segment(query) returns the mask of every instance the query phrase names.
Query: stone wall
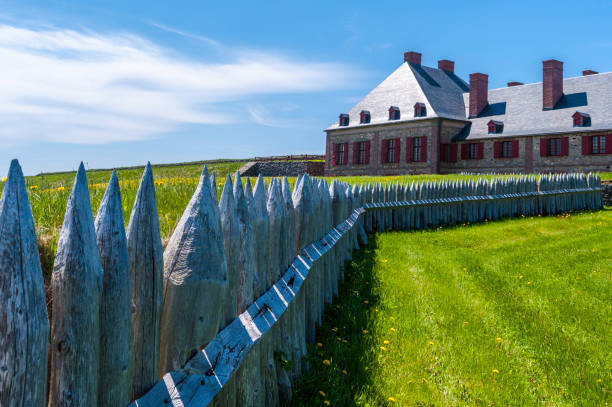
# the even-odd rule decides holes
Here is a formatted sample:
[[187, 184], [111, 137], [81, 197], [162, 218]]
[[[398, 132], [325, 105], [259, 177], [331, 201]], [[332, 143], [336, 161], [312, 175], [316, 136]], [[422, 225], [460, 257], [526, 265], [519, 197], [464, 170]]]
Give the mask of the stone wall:
[[313, 176], [320, 176], [324, 175], [324, 161], [259, 161], [257, 162], [250, 162], [241, 168], [240, 172], [242, 176], [249, 176], [253, 177], [260, 175], [267, 177], [294, 176], [306, 173]]
[[[461, 145], [469, 142], [457, 142], [457, 162], [440, 162], [439, 143], [451, 143], [452, 138], [461, 131], [465, 122], [435, 119], [431, 119], [393, 124], [365, 126], [358, 128], [341, 129], [327, 132], [325, 173], [330, 176], [349, 175], [386, 175], [436, 173], [508, 173], [589, 172], [612, 171], [612, 154], [582, 155], [582, 137], [586, 135], [595, 135], [599, 133], [571, 133], [559, 135], [508, 137], [497, 136], [493, 139], [470, 140], [471, 143], [484, 143], [483, 159], [461, 159]], [[427, 136], [427, 162], [406, 162], [406, 137]], [[568, 156], [540, 156], [540, 140], [555, 137], [568, 137]], [[382, 140], [400, 138], [400, 156], [399, 163], [381, 163]], [[499, 141], [511, 141], [518, 140], [519, 153], [517, 158], [494, 158], [494, 142]], [[370, 159], [368, 165], [353, 163], [353, 142], [370, 140]], [[332, 166], [333, 144], [348, 142], [348, 164]]]
[[612, 182], [608, 182], [603, 184], [602, 199], [603, 197], [603, 205], [608, 206], [612, 206]]

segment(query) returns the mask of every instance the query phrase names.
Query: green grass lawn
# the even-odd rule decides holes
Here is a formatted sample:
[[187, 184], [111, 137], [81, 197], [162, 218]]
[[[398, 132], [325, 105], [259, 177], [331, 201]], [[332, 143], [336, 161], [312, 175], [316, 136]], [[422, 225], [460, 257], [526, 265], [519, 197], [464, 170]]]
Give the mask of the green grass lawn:
[[604, 406], [612, 402], [612, 208], [601, 211], [553, 217], [537, 217], [447, 228], [435, 231], [393, 232], [372, 236], [368, 247], [356, 253], [350, 265], [340, 296], [327, 310], [316, 344], [308, 345], [310, 369], [295, 386], [294, 405], [379, 406], [521, 406], [534, 405], [557, 406]]

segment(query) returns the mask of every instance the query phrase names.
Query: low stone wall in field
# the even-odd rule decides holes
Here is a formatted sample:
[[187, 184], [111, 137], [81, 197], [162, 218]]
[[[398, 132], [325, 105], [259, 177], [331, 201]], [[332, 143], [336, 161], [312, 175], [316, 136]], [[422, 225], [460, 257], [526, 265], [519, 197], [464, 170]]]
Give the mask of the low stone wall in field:
[[612, 182], [607, 182], [602, 185], [603, 188], [602, 193], [602, 197], [603, 205], [608, 206], [612, 206]]
[[322, 176], [324, 172], [324, 161], [258, 161], [256, 162], [250, 162], [243, 166], [240, 171], [242, 176], [248, 176], [252, 177], [260, 175], [266, 177], [297, 176], [301, 174], [308, 174], [312, 176]]

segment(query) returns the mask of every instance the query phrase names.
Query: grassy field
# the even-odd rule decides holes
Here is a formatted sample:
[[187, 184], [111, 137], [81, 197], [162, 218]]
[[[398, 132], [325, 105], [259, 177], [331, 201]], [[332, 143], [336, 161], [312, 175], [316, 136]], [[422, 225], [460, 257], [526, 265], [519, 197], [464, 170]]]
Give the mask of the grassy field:
[[317, 344], [309, 345], [310, 369], [294, 389], [294, 405], [379, 406], [393, 405], [404, 406], [605, 406], [612, 402], [612, 209], [599, 212], [508, 220], [432, 231], [396, 232], [372, 236], [369, 246], [354, 255], [339, 297], [327, 310], [324, 322], [317, 335]]
[[[29, 189], [31, 204], [37, 230], [44, 273], [48, 276], [51, 271], [57, 241], [63, 220], [67, 200], [71, 190], [75, 174], [74, 172], [67, 172], [26, 177], [26, 183]], [[163, 240], [169, 239], [195, 189], [203, 167], [202, 163], [172, 166], [153, 166], [156, 187], [161, 236]], [[360, 184], [368, 182], [413, 182], [426, 180], [437, 181], [441, 180], [491, 178], [500, 176], [488, 175], [481, 176], [471, 175], [420, 175], [414, 176], [405, 175], [401, 176], [367, 177], [338, 177], [342, 180], [354, 184]], [[127, 224], [136, 195], [143, 168], [118, 169], [118, 176], [120, 181], [123, 207], [124, 219]], [[105, 191], [111, 171], [95, 171], [87, 171], [93, 213], [96, 213]], [[226, 174], [235, 172], [246, 162], [231, 162], [227, 163], [207, 163], [210, 172], [214, 171], [217, 176], [217, 190], [220, 195]], [[289, 181], [292, 186], [296, 178], [290, 178]], [[5, 183], [0, 181], [0, 191]]]

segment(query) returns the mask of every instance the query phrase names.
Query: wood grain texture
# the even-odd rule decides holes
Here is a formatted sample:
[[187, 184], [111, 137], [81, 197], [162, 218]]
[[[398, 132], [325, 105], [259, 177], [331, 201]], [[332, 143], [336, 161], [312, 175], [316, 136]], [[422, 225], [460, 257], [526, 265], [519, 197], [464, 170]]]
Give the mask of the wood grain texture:
[[134, 372], [132, 390], [132, 398], [138, 398], [152, 387], [158, 378], [158, 371], [161, 325], [163, 277], [163, 254], [160, 234], [157, 205], [152, 169], [150, 163], [147, 163], [139, 187], [132, 210], [127, 231], [127, 241], [132, 287], [132, 324], [134, 356]]
[[100, 342], [100, 304], [102, 293], [102, 268], [99, 256], [85, 170], [81, 162], [68, 202], [57, 250], [51, 282], [53, 304], [50, 352], [51, 353], [49, 407], [74, 406], [94, 407], [98, 405]]
[[221, 228], [218, 209], [211, 195], [210, 179], [205, 165], [196, 190], [174, 232], [164, 253], [164, 299], [161, 324], [160, 355], [160, 375], [168, 371], [179, 369], [204, 345], [214, 338], [218, 331], [223, 318], [223, 306], [228, 283], [228, 273], [221, 233]]
[[234, 197], [233, 186], [230, 174], [228, 174], [224, 185], [219, 203], [219, 209], [223, 241], [228, 271], [228, 288], [224, 306], [224, 315], [223, 326], [225, 326], [235, 319], [238, 314], [238, 278], [240, 262], [240, 246], [241, 241], [240, 236], [240, 220], [238, 214]]
[[49, 323], [45, 302], [45, 295], [34, 222], [21, 168], [17, 160], [12, 160], [0, 201], [0, 406], [12, 407], [43, 407], [46, 401], [47, 359], [49, 332]]
[[99, 372], [99, 390], [98, 405], [107, 407], [125, 405], [131, 401], [134, 365], [132, 321], [132, 294], [130, 266], [119, 185], [116, 172], [113, 171], [95, 220], [96, 237], [103, 273], [103, 288], [100, 309], [100, 319], [101, 331], [100, 344], [101, 350]]

